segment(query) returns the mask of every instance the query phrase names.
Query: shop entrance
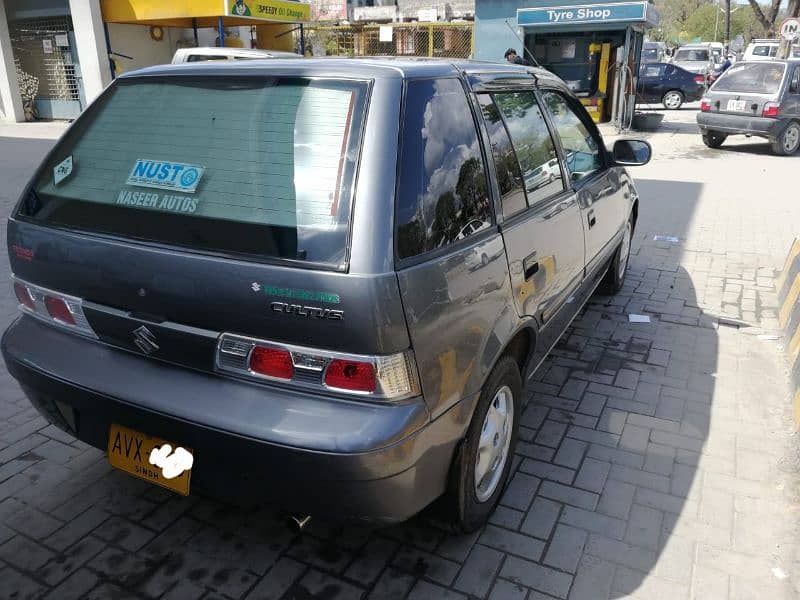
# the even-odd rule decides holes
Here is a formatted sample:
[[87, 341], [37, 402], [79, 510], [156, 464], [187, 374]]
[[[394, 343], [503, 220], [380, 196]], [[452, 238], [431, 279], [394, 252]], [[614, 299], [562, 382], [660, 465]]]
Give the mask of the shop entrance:
[[48, 17], [13, 20], [8, 23], [18, 80], [28, 117], [35, 108], [35, 116], [45, 119], [74, 119], [79, 115], [85, 104], [71, 16], [66, 15]]

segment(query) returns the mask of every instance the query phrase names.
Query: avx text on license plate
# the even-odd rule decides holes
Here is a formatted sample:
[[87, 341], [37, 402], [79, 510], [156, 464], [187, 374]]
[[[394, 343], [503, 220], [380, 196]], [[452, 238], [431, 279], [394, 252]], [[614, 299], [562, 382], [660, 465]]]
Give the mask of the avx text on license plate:
[[727, 110], [732, 111], [745, 111], [747, 107], [747, 100], [729, 100], [727, 106]]
[[[164, 478], [161, 467], [149, 463], [150, 454], [153, 448], [160, 447], [167, 443], [171, 445], [173, 449], [177, 448], [177, 444], [144, 434], [117, 424], [111, 424], [109, 433], [108, 452], [108, 458], [111, 465], [130, 474], [183, 495], [188, 495], [191, 473], [190, 469], [171, 479]], [[185, 449], [191, 453], [191, 449]]]

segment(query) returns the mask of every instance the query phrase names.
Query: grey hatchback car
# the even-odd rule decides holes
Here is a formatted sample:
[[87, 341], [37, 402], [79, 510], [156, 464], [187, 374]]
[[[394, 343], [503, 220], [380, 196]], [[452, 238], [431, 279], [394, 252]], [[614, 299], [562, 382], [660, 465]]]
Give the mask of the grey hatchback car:
[[[107, 453], [111, 466], [180, 494], [202, 489], [214, 495], [273, 501], [295, 515], [321, 515], [383, 523], [405, 520], [439, 498], [455, 529], [472, 530], [486, 521], [508, 480], [523, 407], [522, 387], [599, 284], [618, 291], [623, 284], [639, 205], [636, 189], [623, 165], [644, 164], [651, 156], [646, 142], [619, 141], [610, 153], [588, 115], [563, 82], [544, 70], [473, 62], [338, 59], [279, 60], [175, 65], [135, 71], [118, 78], [72, 125], [45, 160], [24, 192], [8, 224], [8, 247], [21, 314], [1, 340], [5, 363], [34, 405], [55, 425]], [[522, 175], [546, 164], [552, 176], [526, 179]]]
[[794, 154], [800, 147], [800, 60], [774, 60], [772, 61], [738, 63], [728, 69], [714, 84], [701, 101], [701, 112], [696, 115], [703, 141], [708, 147], [719, 148], [730, 135], [741, 134], [766, 138], [770, 142], [773, 152], [780, 155]]

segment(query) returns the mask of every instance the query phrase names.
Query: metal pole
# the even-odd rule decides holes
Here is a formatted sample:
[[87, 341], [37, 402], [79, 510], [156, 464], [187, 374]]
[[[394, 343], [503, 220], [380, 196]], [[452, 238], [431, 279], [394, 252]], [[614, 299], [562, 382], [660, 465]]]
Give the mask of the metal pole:
[[111, 56], [112, 51], [109, 33], [108, 26], [105, 22], [103, 24], [108, 57], [111, 76], [112, 80], [116, 77], [116, 73], [115, 64]]
[[225, 39], [224, 26], [223, 17], [219, 15], [218, 20], [219, 43], [220, 48], [225, 46]]
[[300, 25], [300, 39], [301, 53], [304, 57], [306, 55], [305, 48], [304, 31], [304, 27], [302, 23]]
[[717, 42], [718, 32], [719, 18], [719, 14], [721, 10], [720, 4], [721, 0], [718, 0], [718, 7], [717, 5], [718, 10], [716, 11], [715, 26], [714, 41]]
[[196, 18], [192, 18], [192, 26], [193, 30], [195, 47], [198, 47], [199, 45], [198, 31], [197, 24], [197, 20]]
[[725, 31], [723, 43], [726, 51], [730, 44], [731, 17], [731, 0], [725, 0], [726, 5], [725, 14]]

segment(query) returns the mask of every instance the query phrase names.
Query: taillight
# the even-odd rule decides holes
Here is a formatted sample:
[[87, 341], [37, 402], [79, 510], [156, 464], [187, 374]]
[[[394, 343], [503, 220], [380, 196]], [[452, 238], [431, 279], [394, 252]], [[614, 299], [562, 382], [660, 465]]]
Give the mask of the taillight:
[[32, 297], [27, 287], [22, 284], [18, 282], [14, 282], [14, 288], [15, 294], [21, 305], [31, 311], [35, 310], [34, 302]]
[[92, 337], [97, 337], [83, 313], [82, 299], [43, 288], [20, 280], [14, 277], [14, 290], [23, 312], [48, 323], [57, 325], [80, 334]]
[[711, 101], [706, 98], [702, 98], [700, 106], [701, 112], [709, 112], [711, 109]]
[[281, 381], [289, 385], [322, 393], [349, 394], [367, 399], [382, 400], [397, 400], [417, 395], [421, 392], [413, 353], [409, 350], [391, 355], [369, 356], [335, 352], [268, 341], [225, 333], [220, 336], [217, 350], [216, 367], [218, 371], [256, 380], [272, 379]]
[[294, 369], [291, 354], [286, 350], [277, 348], [261, 346], [256, 345], [250, 352], [249, 365], [250, 370], [257, 374], [269, 377], [286, 380], [291, 380], [294, 374]]
[[48, 313], [52, 318], [64, 324], [71, 325], [77, 324], [66, 302], [61, 298], [48, 295], [45, 295], [44, 300], [45, 306]]
[[772, 118], [779, 116], [779, 112], [780, 106], [776, 103], [768, 102], [763, 105], [762, 116]]
[[705, 82], [705, 77], [702, 75], [694, 75], [694, 80], [697, 84], [704, 85], [706, 81]]
[[334, 359], [328, 365], [324, 380], [325, 385], [332, 388], [356, 392], [365, 392], [370, 393], [375, 391], [376, 387], [376, 377], [375, 368], [373, 363], [348, 360]]

